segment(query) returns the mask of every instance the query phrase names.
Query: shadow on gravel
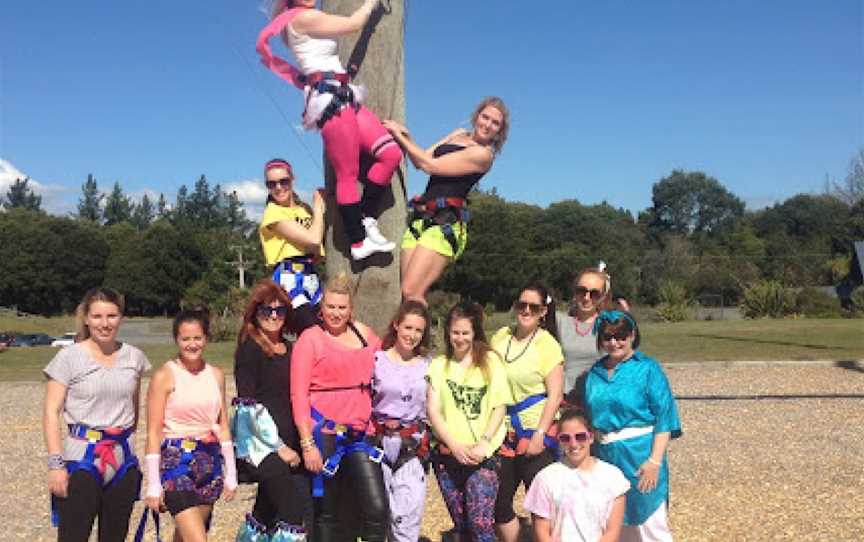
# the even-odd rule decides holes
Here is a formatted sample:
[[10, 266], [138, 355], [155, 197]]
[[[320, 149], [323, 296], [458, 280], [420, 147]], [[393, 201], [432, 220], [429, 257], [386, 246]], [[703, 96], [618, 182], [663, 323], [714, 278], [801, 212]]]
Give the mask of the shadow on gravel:
[[836, 361], [834, 365], [839, 368], [861, 373], [864, 373], [864, 367], [858, 361], [852, 360], [842, 360], [840, 361]]
[[790, 400], [813, 399], [864, 399], [864, 393], [852, 393], [848, 394], [758, 394], [726, 395], [676, 395], [675, 398], [680, 401], [726, 401], [749, 400]]

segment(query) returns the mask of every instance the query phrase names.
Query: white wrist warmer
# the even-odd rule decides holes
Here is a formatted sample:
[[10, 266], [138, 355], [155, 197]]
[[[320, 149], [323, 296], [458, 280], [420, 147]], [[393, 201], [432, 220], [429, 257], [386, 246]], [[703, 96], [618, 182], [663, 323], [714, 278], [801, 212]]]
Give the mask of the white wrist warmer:
[[160, 474], [160, 454], [147, 454], [145, 457], [145, 476], [146, 486], [145, 497], [154, 497], [159, 498], [162, 494], [162, 488]]
[[238, 481], [234, 446], [232, 441], [224, 441], [220, 443], [221, 451], [225, 464], [225, 475], [224, 484], [226, 489], [235, 491], [238, 485]]

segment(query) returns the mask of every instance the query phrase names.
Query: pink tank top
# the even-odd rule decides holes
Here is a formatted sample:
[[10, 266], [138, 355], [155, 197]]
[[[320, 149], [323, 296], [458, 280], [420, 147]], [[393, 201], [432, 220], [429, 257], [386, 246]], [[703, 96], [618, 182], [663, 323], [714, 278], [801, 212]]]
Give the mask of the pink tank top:
[[218, 436], [218, 420], [222, 405], [222, 400], [219, 386], [211, 366], [206, 363], [203, 370], [196, 374], [190, 372], [177, 360], [167, 361], [174, 378], [174, 389], [169, 395], [166, 403], [163, 428], [165, 438], [205, 438], [209, 436]]

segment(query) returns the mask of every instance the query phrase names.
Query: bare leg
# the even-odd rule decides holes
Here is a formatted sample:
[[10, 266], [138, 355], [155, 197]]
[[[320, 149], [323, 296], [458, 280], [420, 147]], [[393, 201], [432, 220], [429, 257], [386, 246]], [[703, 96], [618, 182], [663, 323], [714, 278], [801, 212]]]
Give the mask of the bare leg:
[[402, 249], [400, 257], [400, 277], [404, 278], [406, 275], [415, 249]]
[[510, 522], [495, 525], [498, 532], [499, 539], [503, 542], [517, 542], [520, 534], [520, 524], [518, 518], [514, 518]]
[[403, 298], [419, 300], [425, 303], [426, 292], [440, 277], [450, 262], [450, 258], [422, 246], [417, 246], [413, 250], [409, 260], [403, 269], [402, 282], [402, 288]]
[[205, 527], [206, 521], [212, 510], [212, 505], [199, 505], [201, 506], [192, 507], [182, 511], [174, 517], [176, 527], [174, 535], [174, 542], [207, 542], [207, 535]]

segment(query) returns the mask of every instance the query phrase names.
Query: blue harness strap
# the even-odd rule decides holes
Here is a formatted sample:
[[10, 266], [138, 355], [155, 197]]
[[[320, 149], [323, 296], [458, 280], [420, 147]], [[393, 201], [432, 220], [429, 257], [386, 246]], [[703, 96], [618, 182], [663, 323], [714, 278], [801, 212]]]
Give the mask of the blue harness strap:
[[308, 257], [302, 256], [300, 257], [290, 258], [283, 260], [277, 264], [273, 271], [272, 280], [278, 284], [282, 284], [281, 277], [284, 274], [294, 275], [294, 286], [287, 292], [291, 300], [300, 295], [304, 295], [308, 298], [311, 305], [318, 304], [323, 296], [323, 290], [319, 280], [313, 292], [306, 289], [307, 277], [317, 276], [313, 261]]
[[142, 516], [139, 522], [133, 542], [142, 542], [144, 535], [148, 515], [148, 511], [152, 515], [155, 529], [157, 542], [162, 542], [160, 530], [160, 523], [159, 514], [156, 512], [151, 510], [145, 506]]
[[[65, 461], [66, 470], [70, 475], [77, 471], [86, 471], [105, 489], [110, 487], [123, 477], [130, 468], [137, 468], [140, 464], [129, 446], [128, 439], [134, 430], [130, 427], [119, 433], [109, 433], [105, 431], [94, 429], [84, 424], [77, 423], [68, 425], [70, 437], [81, 440], [86, 440], [88, 444], [83, 457], [79, 461]], [[108, 441], [119, 444], [123, 452], [123, 463], [119, 465], [112, 478], [106, 485], [102, 472], [96, 464], [96, 449], [100, 442]], [[54, 527], [59, 526], [59, 512], [57, 508], [56, 497], [51, 495], [51, 520]]]
[[326, 458], [321, 472], [314, 476], [312, 482], [312, 491], [313, 497], [324, 497], [324, 477], [333, 478], [337, 472], [341, 461], [345, 455], [356, 452], [366, 453], [373, 462], [380, 463], [384, 457], [383, 450], [368, 443], [365, 439], [365, 433], [326, 418], [312, 406], [311, 416], [315, 422], [313, 429], [313, 438], [319, 450], [323, 450], [323, 429], [335, 431], [335, 448], [333, 454]]
[[[525, 398], [516, 404], [507, 406], [506, 411], [510, 418], [511, 425], [518, 440], [524, 438], [530, 439], [536, 431], [533, 429], [525, 429], [522, 424], [518, 414], [522, 411], [531, 407], [547, 398], [546, 393], [539, 393]], [[558, 449], [558, 444], [557, 440], [547, 435], [544, 435], [544, 443], [547, 448]]]
[[163, 440], [161, 447], [163, 449], [169, 446], [179, 448], [182, 450], [179, 464], [174, 468], [162, 471], [160, 475], [162, 483], [189, 474], [191, 462], [193, 462], [195, 451], [202, 451], [214, 457], [214, 469], [198, 487], [205, 485], [222, 474], [221, 450], [219, 442], [206, 442], [195, 439], [188, 439], [176, 438]]

